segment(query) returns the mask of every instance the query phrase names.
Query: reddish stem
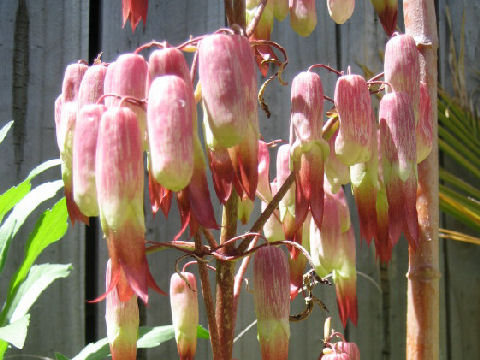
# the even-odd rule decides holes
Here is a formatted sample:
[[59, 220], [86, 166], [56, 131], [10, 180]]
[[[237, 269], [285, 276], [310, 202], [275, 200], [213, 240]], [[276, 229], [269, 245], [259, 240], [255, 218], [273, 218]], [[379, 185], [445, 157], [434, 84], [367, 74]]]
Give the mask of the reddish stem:
[[261, 18], [263, 12], [267, 4], [267, 0], [261, 0], [254, 17], [248, 26], [246, 30], [246, 36], [249, 37], [254, 33], [255, 29], [259, 22]]
[[309, 72], [316, 68], [323, 68], [338, 75], [339, 76], [343, 76], [343, 71], [340, 71], [333, 68], [328, 65], [322, 64], [313, 64], [315, 65], [311, 65], [308, 69]]

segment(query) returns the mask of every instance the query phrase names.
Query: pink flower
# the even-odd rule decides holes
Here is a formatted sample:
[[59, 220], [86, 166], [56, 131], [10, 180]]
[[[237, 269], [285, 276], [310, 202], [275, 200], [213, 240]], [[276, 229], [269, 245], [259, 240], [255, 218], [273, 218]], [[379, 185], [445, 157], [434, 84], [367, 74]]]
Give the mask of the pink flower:
[[375, 10], [379, 17], [386, 34], [391, 37], [397, 26], [398, 1], [399, 0], [371, 0]]
[[182, 78], [170, 74], [155, 78], [150, 87], [147, 115], [149, 141], [149, 162], [150, 172], [157, 182], [168, 190], [177, 191], [181, 190], [188, 185], [192, 177], [194, 157], [193, 150], [193, 121], [196, 117], [192, 112], [194, 108], [194, 98], [191, 86], [186, 85]]
[[389, 235], [394, 244], [397, 242], [402, 229], [411, 247], [416, 248], [418, 236], [418, 224], [416, 206], [417, 175], [415, 125], [415, 121], [410, 96], [403, 92], [394, 92], [385, 95], [381, 100], [379, 113], [383, 179], [385, 184], [388, 203], [388, 219]]
[[104, 93], [104, 80], [106, 75], [107, 69], [106, 65], [100, 64], [89, 67], [82, 79], [78, 92], [78, 106], [80, 111], [83, 106], [89, 104], [96, 104], [97, 102]]
[[337, 81], [334, 97], [336, 110], [337, 108], [340, 123], [339, 130], [335, 143], [335, 151], [339, 159], [345, 164], [350, 166], [359, 163], [365, 162], [370, 159], [371, 154], [374, 125], [375, 125], [371, 100], [366, 81], [360, 75], [343, 75]]
[[62, 85], [62, 96], [64, 102], [77, 101], [80, 86], [83, 78], [88, 68], [88, 66], [84, 64], [69, 64], [66, 69]]
[[426, 83], [420, 82], [420, 87], [419, 117], [416, 127], [416, 142], [417, 160], [417, 164], [423, 161], [430, 153], [432, 149], [433, 135], [433, 116], [430, 97], [428, 91]]
[[352, 15], [355, 7], [355, 0], [327, 0], [327, 5], [330, 17], [338, 24], [342, 24], [346, 22]]
[[109, 254], [112, 262], [112, 283], [117, 284], [121, 271], [125, 274], [127, 285], [118, 288], [118, 294], [120, 301], [128, 301], [135, 292], [146, 304], [148, 300], [147, 288], [150, 286], [159, 292], [165, 294], [155, 283], [150, 273], [145, 253], [143, 198], [144, 177], [142, 139], [136, 115], [133, 111], [126, 107], [112, 107], [103, 114], [98, 137], [95, 171], [97, 194], [102, 229], [106, 237]]
[[420, 74], [419, 53], [416, 47], [415, 41], [411, 35], [398, 35], [391, 38], [386, 44], [384, 65], [385, 81], [389, 83], [393, 86], [393, 90], [397, 92], [404, 92], [408, 94], [412, 103], [415, 116], [415, 124], [417, 124], [419, 116], [420, 82], [419, 84]]
[[282, 360], [288, 358], [288, 345], [290, 334], [289, 318], [290, 310], [290, 292], [288, 263], [285, 255], [281, 249], [272, 246], [269, 246], [258, 249], [254, 258], [254, 298], [255, 312], [257, 320], [258, 339], [261, 347], [262, 360]]
[[290, 16], [290, 24], [293, 30], [302, 36], [307, 36], [311, 34], [315, 28], [317, 21], [317, 16], [315, 4], [315, 0], [289, 0]]
[[324, 355], [320, 358], [323, 360], [360, 360], [360, 353], [356, 344], [347, 342], [336, 342], [338, 343], [328, 344], [332, 347], [322, 350]]
[[[295, 220], [295, 184], [292, 184], [290, 188], [279, 202], [279, 219], [282, 224], [284, 231], [286, 240], [293, 240], [296, 233]], [[284, 183], [290, 174], [290, 145], [284, 144], [279, 147], [276, 160], [276, 170], [277, 176], [276, 180], [277, 188], [280, 188]]]
[[165, 48], [161, 49], [158, 49], [151, 53], [148, 62], [148, 70], [149, 78], [148, 87], [156, 77], [167, 75], [176, 75], [182, 78], [185, 82], [191, 86], [190, 72], [182, 52], [175, 48]]
[[274, 17], [278, 19], [279, 21], [283, 21], [285, 19], [289, 12], [289, 0], [275, 0], [273, 1], [274, 5]]
[[325, 176], [328, 180], [332, 187], [332, 192], [335, 193], [339, 190], [340, 186], [346, 184], [350, 182], [350, 176], [349, 167], [339, 160], [335, 152], [335, 143], [338, 133], [338, 129], [330, 138], [328, 141], [330, 151], [328, 156], [325, 162]]
[[144, 26], [147, 18], [148, 6], [148, 0], [122, 0], [122, 8], [123, 24], [123, 28], [125, 25], [127, 20], [130, 20], [131, 27], [133, 32], [142, 19]]
[[194, 274], [189, 272], [181, 272], [180, 274], [176, 273], [172, 274], [170, 282], [170, 300], [172, 315], [172, 322], [175, 333], [175, 337], [177, 344], [177, 348], [180, 360], [194, 360], [196, 351], [197, 330], [199, 319], [196, 280]]
[[137, 338], [139, 323], [139, 313], [136, 296], [132, 296], [128, 301], [121, 301], [119, 297], [119, 288], [129, 285], [122, 270], [117, 285], [112, 284], [112, 265], [111, 260], [108, 260], [106, 274], [106, 287], [107, 291], [106, 300], [106, 314], [107, 336], [113, 360], [132, 360], [136, 359], [137, 347]]
[[87, 216], [98, 216], [98, 209], [95, 179], [95, 160], [99, 127], [101, 118], [106, 109], [104, 105], [93, 105], [84, 105], [78, 113], [74, 135], [73, 144], [73, 151], [72, 168], [73, 177], [72, 181], [73, 185], [73, 197], [81, 212]]
[[202, 87], [202, 94], [204, 107], [212, 133], [218, 143], [224, 147], [231, 147], [240, 143], [248, 132], [248, 125], [253, 126], [254, 130], [258, 130], [257, 97], [257, 89], [254, 58], [247, 38], [237, 35], [214, 34], [206, 37], [200, 42], [198, 50], [199, 76]]

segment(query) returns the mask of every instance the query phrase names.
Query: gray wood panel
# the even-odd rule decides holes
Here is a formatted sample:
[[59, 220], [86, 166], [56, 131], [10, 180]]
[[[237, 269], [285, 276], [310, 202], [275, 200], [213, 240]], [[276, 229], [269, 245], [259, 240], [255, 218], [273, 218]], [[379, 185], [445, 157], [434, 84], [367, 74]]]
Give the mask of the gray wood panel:
[[[64, 69], [67, 64], [87, 56], [88, 36], [88, 6], [87, 2], [51, 0], [36, 1], [1, 1], [0, 6], [1, 19], [0, 24], [0, 93], [0, 125], [12, 118], [16, 120], [15, 130], [11, 132], [2, 147], [2, 158], [0, 191], [4, 191], [24, 178], [33, 167], [48, 159], [58, 158], [59, 154], [56, 145], [53, 115], [53, 101], [60, 92]], [[81, 225], [69, 230], [64, 239], [48, 248], [37, 263], [73, 263], [74, 269], [69, 278], [55, 282], [33, 307], [28, 337], [22, 354], [32, 354], [52, 357], [55, 351], [71, 355], [83, 345], [84, 331], [84, 262], [83, 229]], [[12, 244], [6, 268], [1, 280], [3, 295], [6, 287], [6, 281], [23, 258], [25, 240], [35, 224], [34, 217]], [[40, 181], [60, 178], [60, 168], [55, 168], [41, 177]], [[12, 91], [18, 94], [16, 106], [12, 105]], [[17, 15], [18, 3], [23, 5], [21, 12]], [[18, 34], [14, 48], [15, 26]], [[14, 74], [12, 67], [16, 61], [16, 70]], [[38, 210], [33, 216], [39, 216]]]

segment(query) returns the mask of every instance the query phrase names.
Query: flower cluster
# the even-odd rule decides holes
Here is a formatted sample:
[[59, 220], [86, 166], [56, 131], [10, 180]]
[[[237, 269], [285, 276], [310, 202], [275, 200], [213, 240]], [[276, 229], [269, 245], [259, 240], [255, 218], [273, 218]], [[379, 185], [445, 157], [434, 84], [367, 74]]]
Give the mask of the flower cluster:
[[[309, 259], [320, 277], [332, 276], [336, 289], [341, 320], [357, 322], [355, 240], [343, 187], [350, 182], [359, 212], [361, 236], [369, 243], [373, 238], [380, 261], [389, 261], [393, 247], [403, 232], [413, 249], [417, 244], [418, 226], [415, 202], [418, 163], [428, 157], [432, 142], [432, 113], [426, 85], [419, 83], [418, 53], [413, 38], [407, 35], [395, 35], [386, 45], [383, 87], [389, 92], [381, 98], [377, 122], [371, 98], [371, 88], [379, 82], [355, 74], [339, 72], [333, 99], [325, 96], [321, 78], [312, 68], [296, 75], [291, 84], [290, 142], [279, 147], [276, 159], [276, 179], [270, 180], [270, 144], [261, 140], [258, 112], [256, 56], [267, 50], [275, 54], [270, 42], [259, 42], [260, 33], [253, 33], [253, 40], [228, 30], [196, 38], [176, 48], [163, 43], [151, 43], [130, 54], [120, 55], [113, 63], [74, 64], [67, 66], [60, 96], [55, 101], [55, 123], [70, 220], [88, 222], [88, 217], [99, 216], [108, 247], [110, 260], [107, 275], [107, 320], [111, 329], [130, 327], [111, 337], [112, 354], [122, 338], [132, 342], [131, 327], [138, 323], [137, 295], [147, 304], [149, 286], [161, 293], [150, 273], [145, 253], [144, 192], [144, 156], [147, 160], [150, 204], [154, 214], [160, 209], [168, 217], [172, 199], [177, 199], [182, 225], [176, 240], [189, 228], [190, 238], [202, 229], [218, 229], [208, 188], [206, 166], [210, 168], [215, 192], [220, 202], [225, 204], [232, 196], [239, 196], [239, 221], [247, 222], [257, 196], [265, 210], [282, 188], [286, 190], [262, 228], [268, 242], [288, 240], [289, 259], [275, 246], [267, 246], [258, 251], [255, 258], [255, 307], [263, 358], [287, 358], [289, 333], [288, 316], [290, 303], [304, 287], [304, 270]], [[185, 317], [185, 304], [196, 304], [195, 279], [189, 272], [172, 278], [171, 288], [172, 308], [180, 358], [194, 358], [195, 336], [191, 321], [198, 317], [198, 310], [188, 307], [193, 316]], [[292, 24], [299, 24], [302, 7], [315, 5], [312, 1], [290, 1]], [[329, 10], [341, 23], [352, 5], [329, 1]], [[202, 103], [204, 148], [197, 132], [197, 103]], [[271, 3], [264, 15], [284, 17], [287, 7]], [[197, 52], [190, 68], [181, 50]], [[324, 99], [333, 100], [334, 108], [325, 119]], [[139, 52], [149, 46], [157, 46], [146, 61]], [[344, 344], [331, 347], [335, 353], [346, 352]], [[259, 5], [251, 0], [249, 10]], [[199, 81], [194, 84], [197, 69]]]

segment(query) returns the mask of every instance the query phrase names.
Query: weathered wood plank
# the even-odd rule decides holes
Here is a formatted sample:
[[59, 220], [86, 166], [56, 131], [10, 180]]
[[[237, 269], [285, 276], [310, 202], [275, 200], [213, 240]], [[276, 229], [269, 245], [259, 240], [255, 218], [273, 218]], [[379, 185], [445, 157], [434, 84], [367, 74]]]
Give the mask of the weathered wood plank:
[[[86, 57], [88, 26], [88, 6], [86, 2], [52, 0], [46, 1], [21, 1], [1, 1], [0, 10], [2, 16], [0, 37], [1, 85], [0, 116], [2, 125], [5, 120], [15, 117], [17, 130], [10, 134], [2, 154], [6, 156], [1, 168], [2, 184], [1, 191], [23, 179], [34, 166], [48, 159], [59, 158], [56, 146], [53, 115], [53, 103], [60, 90], [65, 66], [81, 57]], [[84, 329], [83, 312], [84, 298], [83, 294], [84, 274], [83, 231], [80, 225], [70, 229], [63, 240], [47, 249], [37, 263], [73, 263], [74, 269], [68, 280], [60, 280], [53, 284], [32, 308], [29, 332], [23, 353], [53, 357], [55, 350], [70, 355], [83, 346]], [[23, 258], [24, 242], [36, 219], [32, 217], [11, 247], [6, 271], [2, 277], [2, 290], [6, 281]], [[60, 178], [60, 171], [57, 167], [38, 180], [55, 179]], [[20, 54], [23, 58], [11, 58]], [[15, 102], [11, 94], [16, 94]], [[20, 15], [17, 9], [20, 5]], [[34, 216], [39, 216], [38, 210]]]

